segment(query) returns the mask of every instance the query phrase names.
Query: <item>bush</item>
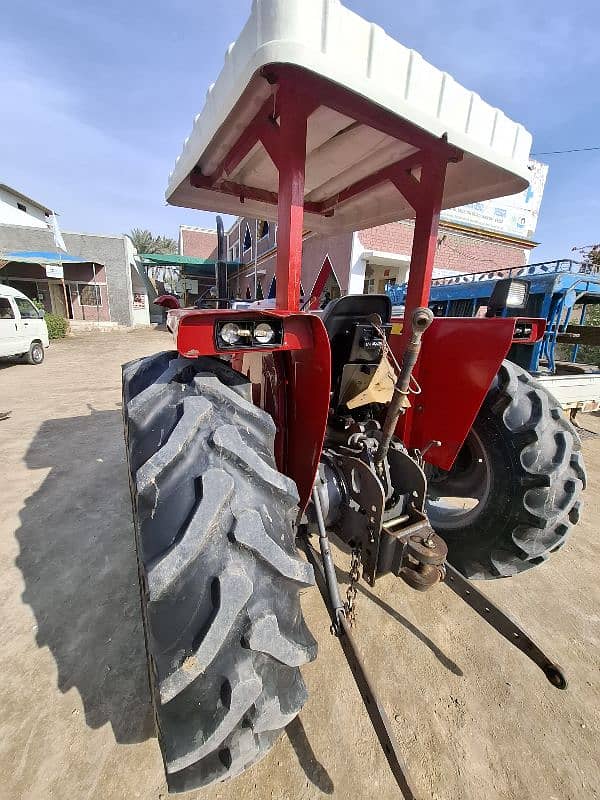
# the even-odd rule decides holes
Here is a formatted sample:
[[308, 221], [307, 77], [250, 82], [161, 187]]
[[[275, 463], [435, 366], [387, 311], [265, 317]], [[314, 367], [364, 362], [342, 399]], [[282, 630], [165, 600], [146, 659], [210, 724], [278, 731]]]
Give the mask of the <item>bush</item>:
[[69, 329], [69, 325], [68, 320], [61, 316], [54, 314], [45, 314], [45, 321], [47, 325], [50, 340], [51, 339], [57, 339], [65, 337]]

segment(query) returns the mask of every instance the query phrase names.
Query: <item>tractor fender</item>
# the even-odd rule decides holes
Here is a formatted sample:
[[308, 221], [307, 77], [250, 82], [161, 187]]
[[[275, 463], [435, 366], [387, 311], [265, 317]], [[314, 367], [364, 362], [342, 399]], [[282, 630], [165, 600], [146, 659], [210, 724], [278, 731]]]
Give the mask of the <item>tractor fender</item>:
[[[414, 372], [420, 393], [410, 395], [411, 406], [399, 421], [396, 433], [410, 449], [427, 450], [425, 461], [446, 470], [450, 469], [470, 430], [496, 375], [514, 340], [516, 323], [525, 321], [532, 326], [529, 339], [518, 339], [519, 343], [535, 342], [544, 334], [545, 324], [542, 319], [492, 318], [465, 318], [437, 317], [423, 336], [421, 351]], [[398, 359], [402, 357], [402, 321], [392, 319], [391, 350]], [[434, 442], [440, 442], [439, 446], [430, 446]]]
[[[315, 314], [268, 309], [219, 310], [176, 309], [169, 312], [169, 327], [174, 335], [178, 352], [184, 357], [217, 356], [230, 361], [232, 367], [250, 379], [253, 403], [271, 415], [276, 424], [275, 455], [278, 470], [294, 480], [298, 488], [301, 511], [308, 502], [319, 464], [328, 416], [331, 378], [331, 354], [328, 336], [321, 319]], [[283, 343], [277, 347], [256, 347], [239, 350], [233, 348], [219, 349], [215, 336], [216, 321], [227, 321], [278, 318], [283, 322]]]

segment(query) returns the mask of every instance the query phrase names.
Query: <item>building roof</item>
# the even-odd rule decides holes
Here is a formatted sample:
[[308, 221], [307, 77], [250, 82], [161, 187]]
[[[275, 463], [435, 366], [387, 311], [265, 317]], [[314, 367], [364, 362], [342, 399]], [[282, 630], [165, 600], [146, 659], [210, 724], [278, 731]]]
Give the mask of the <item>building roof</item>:
[[[527, 166], [532, 137], [525, 129], [441, 71], [335, 0], [255, 0], [249, 19], [236, 42], [228, 48], [220, 76], [207, 92], [205, 106], [195, 121], [168, 182], [167, 199], [171, 204], [271, 219], [276, 211], [271, 201], [278, 191], [277, 172], [265, 148], [259, 141], [239, 162], [226, 163], [244, 131], [256, 129], [257, 114], [268, 107], [280, 66], [303, 88], [324, 101], [308, 119], [305, 200], [334, 214], [305, 209], [306, 227], [333, 234], [415, 216], [412, 208], [388, 179], [344, 197], [344, 190], [425, 149], [444, 139], [464, 154], [462, 160], [448, 166], [442, 208], [450, 208], [522, 191], [529, 183]], [[370, 103], [368, 123], [352, 98]], [[329, 106], [321, 88], [335, 87], [336, 96]], [[205, 181], [192, 186], [190, 176], [195, 169]]]
[[210, 229], [180, 225], [180, 240], [179, 245], [181, 254], [198, 258], [209, 258], [213, 253], [217, 246], [217, 235], [215, 231]]

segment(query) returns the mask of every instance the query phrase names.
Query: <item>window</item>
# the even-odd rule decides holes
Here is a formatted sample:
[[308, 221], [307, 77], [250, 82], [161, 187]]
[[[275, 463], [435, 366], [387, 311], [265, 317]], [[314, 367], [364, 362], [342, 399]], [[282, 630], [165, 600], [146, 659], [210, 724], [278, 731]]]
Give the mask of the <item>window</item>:
[[238, 257], [238, 244], [234, 245], [230, 248], [229, 259], [231, 261], [237, 261]]
[[37, 310], [33, 304], [28, 300], [24, 298], [16, 297], [15, 296], [14, 300], [19, 310], [22, 319], [39, 319], [39, 314]]
[[470, 317], [473, 315], [474, 307], [474, 300], [469, 298], [465, 298], [461, 299], [451, 300], [449, 309], [448, 316], [455, 317]]
[[435, 317], [445, 316], [447, 305], [447, 301], [433, 301], [429, 303], [429, 307], [433, 313]]
[[252, 240], [248, 224], [246, 224], [246, 228], [243, 242], [244, 252], [251, 249], [252, 245]]
[[259, 221], [258, 226], [258, 239], [262, 239], [269, 236], [269, 227], [268, 222], [263, 220], [264, 221]]
[[0, 319], [14, 319], [15, 317], [13, 310], [8, 298], [0, 298]]
[[83, 306], [102, 306], [102, 299], [99, 285], [87, 284], [78, 284], [78, 288], [80, 303]]
[[17, 208], [22, 211], [26, 213], [27, 209], [25, 205], [23, 203], [17, 202]]

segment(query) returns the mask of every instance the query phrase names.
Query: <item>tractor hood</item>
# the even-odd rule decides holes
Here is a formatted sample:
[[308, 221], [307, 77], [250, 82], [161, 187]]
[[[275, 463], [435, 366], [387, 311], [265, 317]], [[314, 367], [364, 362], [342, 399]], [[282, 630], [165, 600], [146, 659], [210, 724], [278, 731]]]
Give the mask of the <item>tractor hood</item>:
[[[257, 114], [272, 100], [276, 109], [278, 70], [285, 70], [298, 81], [298, 91], [305, 91], [306, 78], [314, 86], [327, 87], [323, 103], [308, 118], [305, 189], [305, 227], [328, 234], [355, 230], [415, 216], [413, 209], [389, 181], [372, 180], [387, 167], [419, 153], [421, 142], [446, 143], [460, 153], [460, 159], [448, 165], [442, 209], [517, 193], [528, 186], [528, 162], [532, 138], [525, 129], [409, 49], [390, 38], [382, 29], [345, 8], [338, 0], [254, 0], [251, 15], [237, 41], [228, 48], [222, 72], [207, 93], [206, 100], [169, 178], [166, 200], [173, 205], [274, 220], [277, 214], [278, 171], [259, 140], [239, 160], [231, 157], [252, 127]], [[372, 112], [357, 119], [348, 111], [357, 99]], [[412, 158], [413, 177], [419, 178], [418, 158]], [[348, 192], [347, 188], [359, 186], [365, 190]], [[327, 206], [327, 214], [317, 212]]]

